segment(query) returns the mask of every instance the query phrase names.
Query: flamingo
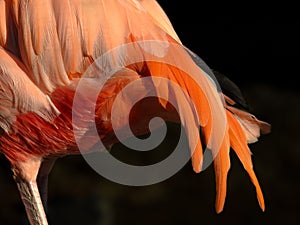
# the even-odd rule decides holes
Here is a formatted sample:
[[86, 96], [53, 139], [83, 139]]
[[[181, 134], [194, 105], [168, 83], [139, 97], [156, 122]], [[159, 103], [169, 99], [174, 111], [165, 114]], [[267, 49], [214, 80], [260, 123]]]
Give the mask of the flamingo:
[[[147, 91], [147, 85], [136, 81], [147, 77], [151, 79], [157, 95], [164, 94], [165, 98], [148, 99], [131, 113], [131, 127], [136, 135], [149, 134], [149, 127], [145, 124], [154, 116], [161, 116], [164, 120], [183, 124], [186, 129], [189, 145], [194, 148], [191, 154], [192, 169], [198, 174], [203, 168], [203, 149], [207, 147], [213, 154], [216, 179], [216, 210], [219, 214], [223, 209], [226, 196], [227, 173], [230, 167], [229, 150], [233, 149], [241, 161], [256, 189], [257, 197], [261, 210], [265, 209], [263, 194], [253, 168], [249, 144], [257, 141], [260, 135], [270, 132], [270, 125], [258, 119], [246, 109], [244, 100], [237, 86], [225, 77], [214, 72], [185, 47], [176, 33], [168, 17], [156, 0], [32, 0], [28, 1], [14, 0], [0, 0], [0, 151], [10, 163], [13, 174], [31, 225], [47, 225], [47, 190], [48, 176], [57, 158], [73, 154], [82, 154], [82, 150], [88, 153], [98, 141], [102, 141], [105, 150], [120, 141], [114, 133], [128, 126], [129, 122], [121, 114], [129, 108], [130, 98], [123, 96], [120, 106], [115, 106], [118, 121], [116, 126], [112, 127], [112, 111], [114, 101], [126, 86], [132, 84], [133, 91]], [[187, 105], [184, 98], [191, 98], [195, 107], [193, 117], [179, 117], [175, 109], [185, 112]], [[102, 78], [106, 79], [94, 103], [89, 93], [98, 87], [96, 81]], [[168, 80], [178, 85], [186, 95], [181, 97], [174, 85], [161, 84], [155, 81]], [[94, 105], [94, 119], [84, 117], [89, 105]], [[196, 127], [200, 135], [194, 140], [195, 132], [190, 131], [188, 127]], [[96, 124], [97, 135], [90, 133], [91, 123]], [[175, 96], [174, 104], [168, 104], [168, 97]], [[103, 68], [113, 68], [108, 77]], [[90, 140], [84, 143], [78, 149], [78, 140]], [[77, 106], [75, 111], [73, 102], [76, 96]], [[79, 120], [74, 122], [74, 115]], [[102, 57], [110, 52], [106, 58]], [[196, 77], [189, 76], [196, 73]]]

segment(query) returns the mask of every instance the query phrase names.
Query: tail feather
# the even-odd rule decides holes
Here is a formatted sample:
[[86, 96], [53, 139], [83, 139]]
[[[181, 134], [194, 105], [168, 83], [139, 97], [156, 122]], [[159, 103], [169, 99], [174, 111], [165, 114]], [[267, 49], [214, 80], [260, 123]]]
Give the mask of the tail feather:
[[254, 172], [251, 157], [251, 153], [247, 143], [247, 140], [244, 132], [240, 124], [232, 114], [227, 110], [226, 110], [229, 127], [230, 144], [233, 149], [237, 155], [243, 165], [256, 189], [257, 197], [260, 206], [263, 211], [265, 210], [265, 206], [263, 194], [257, 178]]
[[203, 152], [201, 141], [199, 138], [196, 146], [196, 147], [192, 156], [192, 164], [193, 170], [197, 173], [199, 173], [201, 171], [202, 165], [202, 161], [203, 155], [202, 150]]
[[[229, 131], [227, 130], [226, 129], [226, 133], [223, 139], [223, 141], [221, 147], [214, 160], [214, 167], [216, 179], [216, 200], [215, 204], [216, 212], [219, 213], [222, 211], [225, 203], [226, 194], [227, 186], [227, 178], [228, 172], [230, 168], [230, 159], [229, 155], [230, 147], [229, 137], [227, 133]], [[213, 150], [213, 154], [215, 154], [214, 152]]]

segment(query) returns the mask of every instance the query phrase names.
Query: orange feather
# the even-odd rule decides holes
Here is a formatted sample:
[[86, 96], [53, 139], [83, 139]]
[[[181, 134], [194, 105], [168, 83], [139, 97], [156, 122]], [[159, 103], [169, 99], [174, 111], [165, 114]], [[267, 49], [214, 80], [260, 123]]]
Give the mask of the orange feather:
[[227, 110], [226, 111], [229, 126], [230, 144], [240, 160], [243, 165], [256, 189], [257, 197], [260, 206], [263, 211], [265, 210], [265, 206], [263, 194], [261, 189], [257, 178], [254, 172], [253, 167], [250, 150], [247, 144], [247, 142], [245, 134], [241, 126], [234, 116]]

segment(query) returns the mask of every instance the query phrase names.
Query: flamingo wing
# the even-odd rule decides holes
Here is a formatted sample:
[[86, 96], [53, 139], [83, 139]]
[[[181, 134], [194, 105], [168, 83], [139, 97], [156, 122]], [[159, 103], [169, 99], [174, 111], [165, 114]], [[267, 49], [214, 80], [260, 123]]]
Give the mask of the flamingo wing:
[[[92, 62], [104, 53], [125, 43], [132, 41], [132, 37], [136, 37], [141, 40], [152, 39], [161, 40], [166, 33], [162, 31], [158, 32], [157, 26], [153, 22], [153, 17], [143, 7], [139, 2], [133, 1], [96, 1], [92, 0], [80, 1], [75, 1], [62, 0], [62, 1], [50, 0], [46, 1], [15, 1], [7, 3], [1, 3], [2, 10], [6, 12], [1, 15], [11, 19], [2, 19], [0, 27], [0, 35], [2, 46], [12, 49], [13, 48], [7, 45], [7, 40], [14, 38], [17, 33], [17, 41], [14, 47], [20, 49], [20, 56], [24, 64], [31, 73], [29, 75], [31, 80], [45, 93], [51, 93], [57, 87], [63, 85], [68, 85], [73, 78], [80, 77]], [[13, 27], [8, 32], [7, 27]], [[153, 29], [157, 31], [152, 33]]]

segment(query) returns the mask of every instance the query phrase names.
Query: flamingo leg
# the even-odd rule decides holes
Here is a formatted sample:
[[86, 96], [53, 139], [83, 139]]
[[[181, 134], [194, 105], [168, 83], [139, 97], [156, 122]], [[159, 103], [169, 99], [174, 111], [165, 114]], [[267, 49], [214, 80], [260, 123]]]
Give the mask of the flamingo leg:
[[28, 219], [31, 225], [48, 225], [46, 216], [40, 195], [38, 187], [36, 180], [42, 160], [39, 158], [35, 158], [24, 162], [20, 162], [12, 166], [12, 169], [14, 173], [14, 178], [17, 184], [18, 189], [23, 203], [25, 207]]
[[46, 213], [47, 213], [48, 206], [47, 201], [48, 203], [48, 177], [55, 163], [57, 158], [47, 158], [45, 159], [44, 159], [40, 167], [39, 172], [37, 178], [37, 183], [43, 206]]
[[37, 184], [35, 181], [31, 181], [33, 182], [17, 182], [17, 184], [23, 203], [25, 207], [28, 219], [31, 225], [48, 225], [47, 219], [46, 216], [40, 196]]

